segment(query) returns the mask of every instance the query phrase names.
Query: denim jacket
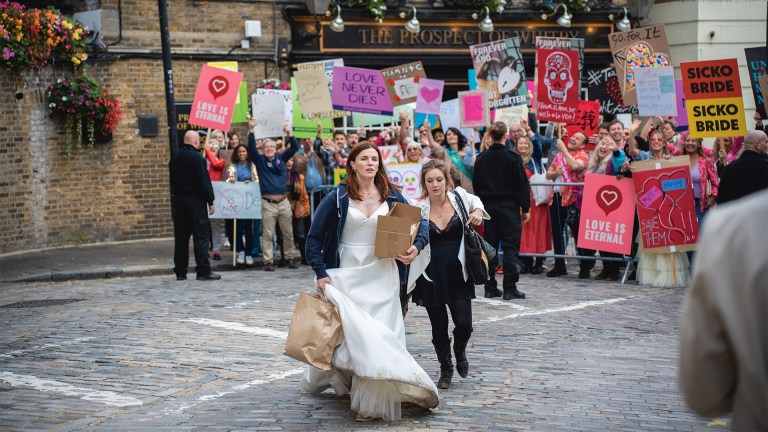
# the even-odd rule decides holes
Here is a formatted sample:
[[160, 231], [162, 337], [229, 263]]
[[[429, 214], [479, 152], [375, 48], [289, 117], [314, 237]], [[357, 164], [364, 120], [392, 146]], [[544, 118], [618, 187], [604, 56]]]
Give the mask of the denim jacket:
[[[349, 197], [346, 185], [341, 184], [325, 196], [317, 208], [306, 241], [306, 259], [315, 272], [318, 279], [328, 277], [327, 269], [338, 268], [340, 262], [339, 245], [349, 206]], [[428, 225], [428, 220], [422, 217], [414, 244], [420, 252], [424, 249], [429, 242]], [[398, 191], [394, 189], [390, 189], [389, 195], [386, 200], [390, 209], [395, 202], [409, 204], [408, 200]], [[407, 280], [406, 266], [402, 263], [397, 261], [401, 284], [405, 284]]]

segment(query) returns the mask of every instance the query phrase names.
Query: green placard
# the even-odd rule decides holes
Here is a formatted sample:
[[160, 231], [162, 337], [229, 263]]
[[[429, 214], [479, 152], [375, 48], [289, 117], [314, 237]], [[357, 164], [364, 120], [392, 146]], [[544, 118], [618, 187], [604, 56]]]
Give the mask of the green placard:
[[240, 87], [239, 92], [239, 101], [234, 107], [233, 115], [232, 119], [232, 123], [247, 123], [248, 103], [248, 95], [247, 84], [245, 80], [243, 80]]
[[292, 123], [293, 135], [297, 138], [315, 138], [317, 135], [317, 125], [319, 121], [322, 125], [323, 129], [322, 137], [332, 138], [333, 126], [333, 120], [329, 118], [318, 120], [308, 120], [304, 114], [298, 102], [298, 97], [296, 84], [294, 78], [291, 78], [293, 122]]

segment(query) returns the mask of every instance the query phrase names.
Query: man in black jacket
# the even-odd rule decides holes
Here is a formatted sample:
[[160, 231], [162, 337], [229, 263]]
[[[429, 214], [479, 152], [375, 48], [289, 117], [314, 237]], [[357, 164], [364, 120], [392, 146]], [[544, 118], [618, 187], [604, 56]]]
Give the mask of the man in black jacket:
[[[496, 122], [488, 130], [493, 143], [489, 149], [478, 156], [474, 167], [473, 186], [475, 194], [481, 198], [491, 219], [484, 224], [484, 237], [491, 245], [496, 246], [501, 242], [504, 275], [503, 282], [503, 299], [508, 300], [515, 298], [525, 299], [525, 294], [518, 290], [516, 284], [520, 278], [517, 263], [521, 240], [522, 224], [528, 222], [530, 205], [530, 186], [520, 155], [507, 149], [504, 144], [507, 127], [503, 122]], [[485, 297], [489, 298], [501, 296], [493, 271], [498, 261], [498, 255], [490, 264], [490, 279], [485, 285]]]
[[188, 247], [190, 234], [193, 238], [196, 266], [197, 280], [219, 280], [220, 276], [212, 273], [208, 255], [209, 236], [208, 225], [208, 215], [213, 214], [214, 193], [205, 161], [198, 152], [199, 144], [199, 135], [194, 131], [188, 131], [184, 137], [184, 144], [173, 157], [169, 164], [170, 174], [171, 201], [175, 243], [174, 252], [174, 272], [179, 280], [186, 280], [189, 257]]
[[724, 167], [721, 175], [718, 194], [718, 203], [720, 204], [738, 199], [752, 193], [768, 188], [768, 135], [761, 130], [749, 131], [744, 140], [743, 151], [736, 161]]

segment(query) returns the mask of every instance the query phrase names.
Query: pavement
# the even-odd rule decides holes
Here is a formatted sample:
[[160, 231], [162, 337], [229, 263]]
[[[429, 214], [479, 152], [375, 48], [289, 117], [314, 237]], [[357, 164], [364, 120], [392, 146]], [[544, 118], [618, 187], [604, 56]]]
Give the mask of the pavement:
[[[173, 274], [173, 257], [174, 243], [172, 238], [91, 244], [78, 246], [59, 247], [16, 252], [0, 255], [0, 282], [34, 282], [80, 280], [125, 277], [134, 277]], [[222, 261], [211, 260], [212, 271], [220, 272], [247, 268], [232, 264], [232, 252], [227, 248], [222, 250]], [[255, 257], [253, 267], [262, 267], [262, 261], [260, 257]], [[193, 248], [190, 243], [190, 266], [194, 266]]]

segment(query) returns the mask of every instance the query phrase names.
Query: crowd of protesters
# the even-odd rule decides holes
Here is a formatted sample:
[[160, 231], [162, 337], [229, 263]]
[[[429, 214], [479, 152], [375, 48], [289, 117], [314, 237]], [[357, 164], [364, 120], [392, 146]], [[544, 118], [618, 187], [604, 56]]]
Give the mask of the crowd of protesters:
[[[600, 123], [597, 134], [590, 136], [572, 126], [550, 124], [543, 134], [534, 111], [516, 124], [507, 124], [504, 138], [491, 138], [491, 125], [467, 137], [459, 129], [434, 127], [428, 122], [412, 126], [403, 112], [398, 124], [378, 131], [354, 130], [350, 132], [333, 131], [330, 139], [318, 123], [316, 138], [292, 138], [286, 126], [287, 146], [279, 139], [255, 139], [251, 132], [246, 145], [234, 134], [227, 138], [222, 132], [215, 130], [202, 148], [212, 181], [259, 181], [267, 217], [256, 221], [238, 220], [233, 243], [239, 264], [252, 265], [254, 256], [263, 254], [265, 270], [274, 270], [273, 250], [281, 252], [278, 266], [296, 267], [299, 262], [306, 264], [304, 246], [311, 222], [311, 202], [316, 207], [334, 183], [334, 170], [345, 168], [350, 151], [360, 142], [397, 146], [395, 157], [399, 163], [425, 163], [430, 160], [441, 160], [447, 168], [452, 185], [473, 193], [479, 156], [500, 142], [519, 158], [531, 189], [545, 179], [555, 182], [548, 200], [536, 199], [531, 192], [529, 202], [514, 202], [519, 209], [529, 209], [514, 249], [502, 248], [502, 253], [544, 255], [551, 251], [559, 257], [548, 260], [544, 256], [514, 258], [515, 274], [568, 275], [563, 255], [578, 237], [582, 186], [562, 185], [558, 183], [583, 183], [586, 173], [631, 177], [631, 162], [685, 156], [690, 158], [691, 185], [699, 224], [703, 222], [706, 212], [718, 203], [735, 199], [768, 187], [768, 146], [761, 119], [755, 114], [756, 129], [745, 136], [717, 138], [711, 149], [685, 131], [678, 131], [673, 120], [651, 117], [644, 123], [636, 118], [628, 128], [618, 120]], [[683, 252], [645, 253], [639, 240], [637, 218], [634, 225], [632, 254], [620, 261], [621, 255], [599, 252], [605, 260], [595, 279], [619, 280], [622, 267], [629, 265], [629, 278], [653, 286], [684, 286], [688, 281], [692, 256]], [[226, 247], [232, 234], [230, 220], [223, 236], [221, 220], [211, 220], [213, 260], [219, 260], [222, 241]], [[580, 259], [578, 277], [584, 279], [593, 277], [595, 251], [575, 248]], [[231, 148], [231, 161], [224, 161], [219, 152]], [[500, 295], [494, 286], [486, 290], [486, 296]], [[498, 231], [492, 230], [491, 239], [499, 246]], [[499, 265], [497, 272], [510, 274], [511, 270]], [[583, 149], [590, 143], [596, 148], [589, 153]], [[521, 182], [507, 177], [493, 181]], [[496, 203], [483, 201], [487, 209]], [[525, 296], [515, 291], [514, 299]]]

